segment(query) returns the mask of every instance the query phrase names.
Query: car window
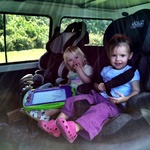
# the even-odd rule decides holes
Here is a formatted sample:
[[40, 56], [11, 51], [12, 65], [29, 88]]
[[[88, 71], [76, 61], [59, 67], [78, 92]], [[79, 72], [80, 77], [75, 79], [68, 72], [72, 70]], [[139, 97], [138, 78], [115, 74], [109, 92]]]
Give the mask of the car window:
[[107, 20], [101, 19], [103, 20], [93, 19], [87, 19], [71, 18], [63, 18], [61, 22], [61, 32], [65, 30], [66, 27], [70, 24], [74, 22], [78, 22], [82, 21], [86, 23], [88, 34], [89, 32], [89, 44], [87, 45], [94, 46], [102, 46], [103, 44], [103, 38], [105, 31], [108, 26], [112, 21], [113, 20]]
[[0, 63], [9, 63], [22, 61], [26, 61], [35, 60], [39, 59], [41, 55], [45, 52], [45, 45], [48, 40], [49, 34], [49, 32], [50, 18], [41, 16], [29, 16], [25, 15], [5, 14], [1, 14], [0, 17]]

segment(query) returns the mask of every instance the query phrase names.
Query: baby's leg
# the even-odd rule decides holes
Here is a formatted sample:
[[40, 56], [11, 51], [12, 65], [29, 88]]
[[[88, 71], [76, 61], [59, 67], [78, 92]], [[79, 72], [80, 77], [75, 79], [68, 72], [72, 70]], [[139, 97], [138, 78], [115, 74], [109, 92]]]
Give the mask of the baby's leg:
[[80, 101], [86, 101], [90, 104], [94, 104], [95, 102], [94, 96], [91, 94], [81, 94], [83, 95], [79, 95], [71, 97], [67, 99], [66, 98], [65, 104], [63, 108], [61, 110], [62, 113], [69, 117], [74, 117], [76, 113], [75, 106], [75, 102]]
[[108, 119], [117, 115], [121, 113], [119, 108], [115, 105], [107, 103], [103, 102], [105, 103], [100, 103], [92, 106], [79, 118], [75, 121], [76, 123], [80, 124], [83, 128], [85, 130], [80, 131], [79, 134], [84, 138], [88, 140], [91, 140], [102, 130], [103, 126]]
[[60, 112], [60, 109], [51, 109], [49, 110], [45, 110], [45, 115], [47, 116], [51, 116]]
[[64, 118], [65, 120], [69, 119], [69, 116], [68, 116], [62, 112], [61, 112], [56, 119], [56, 120], [60, 118]]

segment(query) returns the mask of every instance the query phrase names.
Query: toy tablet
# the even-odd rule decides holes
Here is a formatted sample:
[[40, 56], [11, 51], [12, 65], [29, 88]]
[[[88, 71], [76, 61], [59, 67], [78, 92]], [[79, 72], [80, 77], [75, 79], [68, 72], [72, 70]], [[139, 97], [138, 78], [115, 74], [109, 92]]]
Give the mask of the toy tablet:
[[24, 109], [28, 111], [33, 110], [45, 110], [49, 109], [62, 108], [64, 104], [64, 103], [67, 98], [75, 95], [75, 90], [70, 86], [60, 86], [62, 87], [57, 87], [45, 89], [37, 89], [28, 91], [25, 95], [23, 99], [23, 105]]

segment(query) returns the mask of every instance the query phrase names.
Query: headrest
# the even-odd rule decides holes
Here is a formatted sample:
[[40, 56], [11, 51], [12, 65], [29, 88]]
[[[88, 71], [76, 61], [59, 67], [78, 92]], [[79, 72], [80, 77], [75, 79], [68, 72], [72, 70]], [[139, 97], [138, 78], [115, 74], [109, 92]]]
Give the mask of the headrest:
[[54, 53], [55, 54], [59, 53], [63, 54], [64, 51], [67, 47], [72, 45], [77, 46], [84, 46], [84, 44], [88, 44], [89, 42], [89, 38], [88, 34], [86, 30], [86, 24], [83, 22], [74, 22], [67, 26], [67, 27], [64, 31], [48, 42], [46, 46], [47, 51], [50, 51]]
[[123, 18], [118, 19], [112, 22], [108, 27], [105, 32], [103, 42], [104, 46], [106, 45], [109, 40], [110, 40], [113, 35], [120, 33], [125, 35], [129, 37], [132, 41], [133, 48], [133, 52], [142, 51], [143, 53], [150, 54], [150, 41], [149, 43], [150, 35], [150, 9], [145, 9], [135, 12], [135, 13]]

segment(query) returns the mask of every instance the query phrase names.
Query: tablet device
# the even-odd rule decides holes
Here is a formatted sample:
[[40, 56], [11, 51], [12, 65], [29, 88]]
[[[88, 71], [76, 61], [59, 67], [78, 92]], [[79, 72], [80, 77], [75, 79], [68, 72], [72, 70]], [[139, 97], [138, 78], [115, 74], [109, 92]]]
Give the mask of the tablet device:
[[33, 110], [45, 110], [49, 109], [62, 108], [64, 104], [64, 103], [67, 98], [75, 95], [75, 90], [70, 86], [59, 86], [61, 87], [56, 87], [44, 89], [36, 89], [28, 91], [25, 95], [23, 99], [23, 105], [24, 109], [28, 111]]

